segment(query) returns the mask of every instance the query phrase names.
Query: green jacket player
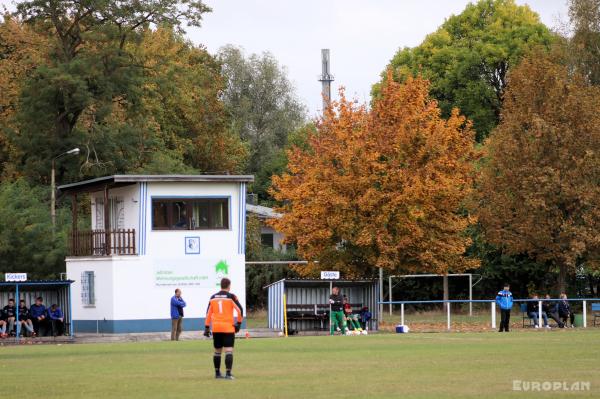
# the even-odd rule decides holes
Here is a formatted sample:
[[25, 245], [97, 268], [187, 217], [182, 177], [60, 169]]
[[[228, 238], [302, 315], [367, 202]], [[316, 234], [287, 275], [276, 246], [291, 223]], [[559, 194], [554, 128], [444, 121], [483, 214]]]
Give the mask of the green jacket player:
[[330, 335], [334, 335], [336, 328], [340, 328], [343, 334], [347, 334], [347, 329], [343, 309], [343, 299], [342, 295], [340, 295], [338, 287], [332, 287], [332, 293], [329, 299], [331, 309], [330, 322]]

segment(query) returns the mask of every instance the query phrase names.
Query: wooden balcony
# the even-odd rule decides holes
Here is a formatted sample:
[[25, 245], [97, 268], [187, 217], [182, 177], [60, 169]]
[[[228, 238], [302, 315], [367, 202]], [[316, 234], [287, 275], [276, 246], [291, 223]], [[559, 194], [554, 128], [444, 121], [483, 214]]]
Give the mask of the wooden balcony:
[[114, 229], [112, 230], [95, 230], [75, 231], [70, 234], [69, 245], [69, 256], [99, 256], [122, 255], [137, 255], [136, 244], [135, 229]]

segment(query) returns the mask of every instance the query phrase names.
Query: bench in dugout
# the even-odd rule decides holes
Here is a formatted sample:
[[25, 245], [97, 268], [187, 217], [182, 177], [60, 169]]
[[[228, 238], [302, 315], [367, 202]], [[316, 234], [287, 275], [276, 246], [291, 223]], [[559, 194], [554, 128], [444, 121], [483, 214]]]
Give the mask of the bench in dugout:
[[326, 313], [316, 304], [287, 304], [287, 313], [288, 331], [292, 332], [302, 329], [302, 325], [306, 322], [311, 326], [313, 330], [322, 330], [326, 329], [328, 317], [328, 309]]
[[[292, 332], [300, 330], [303, 328], [298, 328], [302, 322], [310, 322], [312, 330], [329, 331], [329, 316], [330, 304], [287, 304], [287, 311], [288, 331]], [[353, 310], [353, 314], [358, 314], [362, 308], [362, 304], [351, 304]]]

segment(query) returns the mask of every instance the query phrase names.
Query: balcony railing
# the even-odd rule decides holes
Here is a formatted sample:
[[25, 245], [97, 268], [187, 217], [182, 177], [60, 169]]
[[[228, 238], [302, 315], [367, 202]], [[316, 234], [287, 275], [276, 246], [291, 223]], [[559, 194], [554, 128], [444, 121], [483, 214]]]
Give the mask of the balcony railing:
[[98, 256], [121, 255], [137, 255], [136, 246], [135, 229], [116, 229], [112, 230], [93, 230], [75, 231], [71, 233], [69, 245], [69, 256]]

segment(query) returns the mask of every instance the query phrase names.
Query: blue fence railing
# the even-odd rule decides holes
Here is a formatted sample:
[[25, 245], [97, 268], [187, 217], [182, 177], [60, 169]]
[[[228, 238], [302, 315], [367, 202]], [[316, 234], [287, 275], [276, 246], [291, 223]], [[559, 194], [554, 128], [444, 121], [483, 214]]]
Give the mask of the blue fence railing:
[[[418, 304], [429, 304], [478, 303], [486, 303], [490, 304], [491, 310], [491, 328], [496, 328], [496, 303], [495, 299], [482, 299], [478, 300], [436, 300], [414, 301], [382, 301], [377, 303], [380, 305], [390, 305], [390, 314], [393, 305], [400, 305], [401, 311], [401, 324], [405, 325], [405, 305]], [[567, 302], [582, 302], [583, 323], [583, 327], [587, 329], [587, 303], [592, 302], [592, 312], [598, 312], [594, 314], [594, 326], [596, 318], [600, 318], [600, 298], [568, 298]], [[542, 302], [558, 302], [564, 300], [560, 298], [542, 298], [538, 299], [525, 298], [521, 299], [513, 299], [514, 303], [538, 302], [538, 326], [541, 327], [543, 317]], [[447, 320], [447, 329], [451, 330], [451, 306], [446, 306]]]

